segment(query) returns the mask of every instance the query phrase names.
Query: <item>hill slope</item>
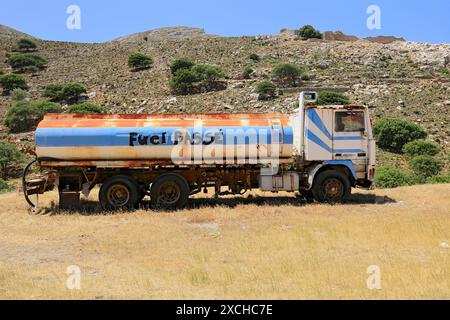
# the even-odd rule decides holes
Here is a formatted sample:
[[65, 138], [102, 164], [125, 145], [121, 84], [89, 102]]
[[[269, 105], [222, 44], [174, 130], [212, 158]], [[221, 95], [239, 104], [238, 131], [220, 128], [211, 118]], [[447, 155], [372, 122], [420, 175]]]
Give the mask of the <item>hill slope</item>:
[[[331, 89], [347, 93], [354, 102], [366, 104], [372, 107], [374, 119], [391, 116], [410, 119], [426, 127], [430, 134], [430, 139], [436, 141], [447, 151], [450, 133], [450, 77], [447, 73], [450, 61], [450, 44], [437, 45], [397, 41], [387, 44], [371, 42], [367, 40], [347, 41], [301, 41], [285, 34], [269, 36], [245, 37], [216, 37], [205, 34], [201, 29], [183, 28], [167, 28], [118, 39], [109, 43], [91, 44], [39, 41], [39, 54], [49, 61], [48, 69], [33, 75], [25, 75], [31, 86], [31, 98], [41, 98], [42, 89], [46, 84], [76, 81], [86, 84], [90, 93], [91, 101], [105, 107], [112, 113], [244, 112], [291, 111], [298, 92], [303, 89]], [[169, 64], [177, 57], [187, 57], [197, 62], [215, 64], [223, 67], [227, 75], [227, 90], [187, 96], [173, 96], [169, 88]], [[301, 87], [282, 91], [278, 98], [272, 101], [258, 101], [254, 89], [256, 82], [269, 77], [272, 67], [281, 62], [295, 63], [303, 66], [312, 79], [302, 82]], [[127, 65], [128, 53], [137, 51], [151, 55], [155, 63], [152, 69], [140, 72], [131, 72]], [[0, 44], [0, 69], [8, 70], [5, 60], [15, 44], [15, 38], [6, 38]], [[249, 80], [242, 80], [241, 73], [247, 65], [255, 69], [255, 77]], [[12, 103], [8, 97], [0, 97], [0, 119]], [[256, 53], [262, 58], [258, 63], [248, 58], [251, 53]], [[4, 127], [1, 132], [6, 135], [7, 131]]]

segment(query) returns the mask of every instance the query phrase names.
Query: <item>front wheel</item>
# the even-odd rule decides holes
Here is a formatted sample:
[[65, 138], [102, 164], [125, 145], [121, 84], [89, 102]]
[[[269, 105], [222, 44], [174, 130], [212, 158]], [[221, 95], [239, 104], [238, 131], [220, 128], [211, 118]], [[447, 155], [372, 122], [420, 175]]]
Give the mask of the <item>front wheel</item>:
[[347, 201], [350, 195], [351, 191], [351, 185], [348, 176], [343, 173], [339, 171], [333, 170], [323, 171], [315, 178], [312, 190], [314, 197], [318, 202], [335, 203], [343, 203]]

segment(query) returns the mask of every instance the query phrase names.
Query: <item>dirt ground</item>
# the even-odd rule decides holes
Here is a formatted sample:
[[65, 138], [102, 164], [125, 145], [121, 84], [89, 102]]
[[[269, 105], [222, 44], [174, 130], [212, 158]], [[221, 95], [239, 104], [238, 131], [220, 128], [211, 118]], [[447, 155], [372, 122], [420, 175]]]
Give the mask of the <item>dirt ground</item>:
[[9, 299], [210, 299], [450, 299], [450, 185], [426, 185], [386, 190], [365, 191], [355, 190], [350, 204], [332, 206], [305, 203], [287, 194], [254, 193], [244, 198], [228, 197], [218, 200], [196, 198], [192, 201], [188, 209], [174, 213], [154, 212], [142, 209], [131, 213], [121, 212], [113, 214], [102, 213], [95, 202], [96, 194], [84, 204], [84, 210], [76, 213], [62, 212], [51, 208], [51, 201], [57, 200], [56, 193], [46, 195], [41, 204], [48, 209], [35, 216], [27, 214], [27, 206], [19, 192], [0, 194], [0, 298]]

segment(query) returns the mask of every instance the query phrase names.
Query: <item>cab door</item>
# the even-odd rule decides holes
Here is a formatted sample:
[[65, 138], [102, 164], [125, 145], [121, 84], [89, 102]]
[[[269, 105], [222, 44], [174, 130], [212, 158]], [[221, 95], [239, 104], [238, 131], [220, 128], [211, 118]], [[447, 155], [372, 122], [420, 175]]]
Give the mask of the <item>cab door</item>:
[[368, 151], [368, 135], [365, 114], [364, 110], [335, 110], [334, 114], [333, 129], [333, 159], [367, 159]]

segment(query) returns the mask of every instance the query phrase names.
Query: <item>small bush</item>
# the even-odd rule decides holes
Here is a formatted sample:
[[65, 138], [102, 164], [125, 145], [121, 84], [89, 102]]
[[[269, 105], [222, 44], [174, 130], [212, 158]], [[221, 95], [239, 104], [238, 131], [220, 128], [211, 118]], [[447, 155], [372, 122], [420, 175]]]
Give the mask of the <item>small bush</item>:
[[249, 79], [251, 78], [251, 74], [255, 71], [254, 70], [252, 67], [248, 66], [244, 68], [242, 76], [245, 79]]
[[255, 62], [259, 62], [260, 60], [260, 56], [258, 54], [254, 53], [253, 53], [249, 55], [249, 59], [254, 61]]
[[24, 100], [28, 97], [28, 93], [27, 91], [20, 88], [15, 88], [11, 93], [11, 99], [14, 101], [20, 101]]
[[296, 85], [298, 82], [302, 74], [302, 69], [298, 66], [294, 64], [290, 64], [286, 63], [288, 64], [280, 64], [276, 66], [273, 70], [273, 74], [277, 81], [282, 84], [289, 85]]
[[83, 103], [79, 104], [73, 105], [68, 108], [68, 113], [87, 114], [101, 114], [106, 113], [106, 109], [103, 108], [94, 104], [88, 103]]
[[62, 91], [64, 86], [59, 84], [48, 84], [44, 89], [43, 96], [46, 97], [50, 98], [53, 101], [61, 101], [62, 99]]
[[439, 160], [430, 156], [426, 155], [421, 155], [415, 157], [410, 160], [410, 166], [413, 171], [417, 176], [425, 178], [437, 175], [439, 174], [443, 167], [443, 163]]
[[87, 92], [86, 88], [83, 84], [79, 83], [69, 83], [64, 86], [62, 90], [62, 99], [70, 101], [74, 101], [78, 99], [81, 95]]
[[0, 76], [4, 75], [4, 72], [1, 68], [0, 71]]
[[173, 91], [178, 93], [185, 94], [189, 93], [190, 89], [192, 89], [192, 87], [194, 83], [199, 81], [199, 78], [197, 73], [190, 69], [179, 69], [172, 78], [170, 82], [170, 86]]
[[0, 193], [4, 193], [12, 191], [15, 189], [14, 185], [12, 185], [5, 181], [4, 179], [0, 178]]
[[20, 51], [26, 52], [35, 50], [37, 47], [36, 43], [29, 39], [27, 39], [23, 38], [25, 39], [20, 39], [17, 44]]
[[220, 79], [224, 77], [224, 73], [222, 69], [216, 66], [207, 64], [197, 64], [193, 66], [191, 70], [195, 72], [197, 74], [199, 81], [204, 81], [208, 83], [219, 80]]
[[345, 95], [341, 93], [328, 91], [323, 91], [319, 93], [318, 98], [317, 104], [320, 105], [344, 105], [349, 104], [349, 98]]
[[309, 81], [311, 80], [311, 76], [307, 74], [303, 74], [301, 77], [301, 80], [304, 81]]
[[[176, 93], [183, 94], [187, 94], [199, 91], [202, 85], [210, 86], [217, 82], [217, 81], [225, 76], [223, 70], [217, 66], [206, 64], [195, 64], [190, 68], [186, 68], [190, 63], [186, 63], [183, 68], [180, 63], [175, 69], [177, 69], [170, 82], [170, 86], [172, 90]], [[208, 88], [207, 91], [212, 89]]]
[[153, 63], [153, 62], [152, 58], [141, 53], [132, 53], [129, 55], [128, 62], [128, 66], [133, 69], [136, 70], [141, 70], [150, 68]]
[[403, 119], [395, 118], [387, 118], [375, 122], [373, 129], [375, 137], [380, 147], [397, 152], [400, 152], [405, 144], [412, 141], [425, 138], [427, 135], [426, 130], [414, 123]]
[[56, 103], [43, 100], [36, 101], [19, 101], [14, 104], [8, 111], [5, 117], [5, 125], [14, 133], [30, 131], [41, 121], [45, 114], [50, 113], [61, 113], [62, 109], [60, 105]]
[[40, 70], [46, 67], [47, 61], [41, 57], [37, 55], [33, 54], [19, 54], [11, 56], [8, 60], [8, 62], [15, 72], [32, 72]]
[[274, 98], [276, 94], [276, 86], [270, 81], [265, 81], [259, 82], [256, 87], [256, 92], [260, 94], [259, 99], [261, 100], [265, 100]]
[[[11, 164], [13, 164], [17, 163], [22, 159], [22, 155], [15, 144], [7, 143], [9, 142], [0, 141], [0, 164], [2, 172], [2, 179], [6, 179], [9, 173], [9, 168]], [[2, 189], [2, 181], [0, 181], [0, 192]]]
[[318, 30], [316, 30], [313, 26], [309, 25], [305, 25], [297, 31], [298, 36], [303, 39], [311, 39], [315, 38], [318, 39], [322, 39], [322, 33]]
[[178, 70], [183, 69], [190, 69], [196, 64], [190, 60], [186, 58], [181, 58], [172, 62], [171, 67], [170, 65], [171, 74], [174, 75], [175, 75]]
[[409, 142], [403, 146], [403, 153], [411, 157], [422, 155], [434, 156], [438, 154], [439, 152], [439, 146], [436, 144], [431, 142], [420, 140], [417, 140]]
[[22, 76], [14, 74], [4, 75], [0, 80], [0, 83], [3, 89], [4, 94], [8, 94], [13, 90], [17, 88], [24, 89], [22, 90], [27, 90], [28, 88], [26, 81]]
[[450, 173], [449, 175], [433, 176], [429, 177], [426, 179], [426, 183], [431, 184], [443, 184], [450, 183]]
[[70, 103], [70, 102], [74, 102], [83, 94], [87, 92], [86, 88], [83, 84], [79, 83], [69, 83], [64, 85], [58, 84], [51, 84], [46, 86], [42, 95], [49, 98], [53, 101], [58, 102], [65, 100]]
[[408, 173], [399, 169], [392, 167], [381, 167], [377, 169], [376, 173], [374, 178], [376, 187], [381, 188], [394, 188], [404, 186], [412, 185], [418, 183], [419, 179]]

